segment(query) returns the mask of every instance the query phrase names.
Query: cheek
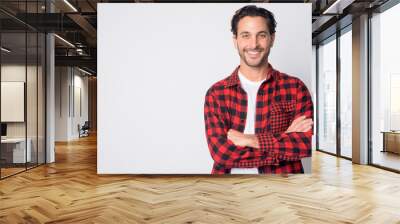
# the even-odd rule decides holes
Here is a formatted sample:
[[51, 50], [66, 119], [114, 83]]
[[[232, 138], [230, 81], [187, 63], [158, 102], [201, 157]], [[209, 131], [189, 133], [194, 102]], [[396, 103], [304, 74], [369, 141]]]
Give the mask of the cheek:
[[267, 48], [270, 47], [270, 42], [265, 40], [261, 41], [259, 43], [263, 48]]
[[239, 46], [238, 44], [236, 49], [240, 52], [242, 52], [240, 53], [244, 52], [244, 47], [240, 45]]
[[239, 42], [235, 42], [235, 47], [236, 49], [240, 49], [241, 45]]
[[248, 47], [248, 43], [247, 42], [242, 40], [243, 41], [239, 41], [237, 42], [237, 46], [239, 49], [243, 49], [242, 50], [246, 48], [247, 45]]

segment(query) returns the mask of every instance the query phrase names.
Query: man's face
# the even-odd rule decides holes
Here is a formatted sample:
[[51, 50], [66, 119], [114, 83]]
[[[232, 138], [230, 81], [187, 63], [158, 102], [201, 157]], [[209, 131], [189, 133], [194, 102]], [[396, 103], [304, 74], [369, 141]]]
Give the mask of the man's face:
[[237, 29], [237, 36], [233, 37], [234, 44], [239, 53], [242, 63], [244, 62], [247, 66], [255, 68], [261, 67], [266, 65], [268, 58], [269, 53], [274, 41], [275, 36], [274, 34], [270, 35], [265, 19], [259, 16], [253, 17], [249, 16], [245, 16], [239, 21]]

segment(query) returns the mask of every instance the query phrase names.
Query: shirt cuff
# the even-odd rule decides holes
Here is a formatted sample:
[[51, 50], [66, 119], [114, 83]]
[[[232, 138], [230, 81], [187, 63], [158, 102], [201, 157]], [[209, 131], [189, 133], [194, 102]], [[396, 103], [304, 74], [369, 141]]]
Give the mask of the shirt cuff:
[[[257, 137], [260, 149], [261, 150], [265, 151], [270, 154], [274, 154], [275, 153], [275, 149], [274, 146], [276, 142], [278, 142], [281, 137], [282, 134], [263, 133], [259, 133], [255, 135]], [[284, 133], [283, 134], [284, 136]]]

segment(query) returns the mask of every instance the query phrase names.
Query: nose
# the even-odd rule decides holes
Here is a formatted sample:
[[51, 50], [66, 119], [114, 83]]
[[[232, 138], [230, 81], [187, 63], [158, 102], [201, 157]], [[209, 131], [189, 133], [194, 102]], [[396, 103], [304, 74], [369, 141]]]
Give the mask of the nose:
[[251, 49], [254, 49], [258, 47], [258, 38], [254, 36], [254, 37], [251, 38], [250, 41], [249, 45]]

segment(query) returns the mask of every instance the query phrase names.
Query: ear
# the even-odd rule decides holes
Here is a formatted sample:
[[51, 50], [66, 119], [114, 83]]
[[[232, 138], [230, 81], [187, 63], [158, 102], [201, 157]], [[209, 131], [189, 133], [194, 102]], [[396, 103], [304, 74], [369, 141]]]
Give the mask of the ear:
[[271, 48], [274, 44], [275, 36], [275, 34], [274, 32], [271, 36]]
[[236, 49], [238, 48], [237, 45], [237, 36], [235, 35], [234, 34], [232, 38], [233, 42], [233, 43]]

